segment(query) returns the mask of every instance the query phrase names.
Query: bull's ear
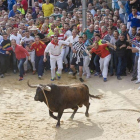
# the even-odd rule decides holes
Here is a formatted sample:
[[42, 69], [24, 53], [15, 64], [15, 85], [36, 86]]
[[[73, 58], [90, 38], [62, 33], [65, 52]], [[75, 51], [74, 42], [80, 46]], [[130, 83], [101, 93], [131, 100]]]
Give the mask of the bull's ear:
[[49, 91], [51, 91], [51, 87], [47, 86], [46, 87], [45, 85], [44, 90]]

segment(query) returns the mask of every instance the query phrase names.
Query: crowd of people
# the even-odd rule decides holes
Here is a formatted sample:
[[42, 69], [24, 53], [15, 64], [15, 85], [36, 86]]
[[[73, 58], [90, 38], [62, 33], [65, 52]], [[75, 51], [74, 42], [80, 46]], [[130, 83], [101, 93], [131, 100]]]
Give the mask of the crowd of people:
[[[61, 79], [62, 72], [68, 72], [74, 76], [78, 74], [80, 82], [84, 82], [84, 75], [87, 79], [92, 77], [91, 75], [102, 77], [105, 83], [107, 80], [107, 75], [116, 76], [119, 81], [122, 76], [127, 76], [127, 72], [132, 73], [132, 77], [131, 81], [137, 80], [136, 83], [140, 83], [140, 61], [139, 57], [140, 45], [140, 0], [126, 0], [122, 1], [118, 0], [113, 1], [114, 8], [109, 7], [110, 4], [103, 0], [86, 0], [87, 4], [86, 19], [83, 19], [82, 13], [83, 9], [82, 0], [39, 0], [0, 0], [0, 77], [3, 78], [7, 75], [7, 72], [12, 70], [16, 74], [18, 70], [20, 74], [19, 82], [23, 80], [23, 76], [32, 70], [32, 74], [38, 74], [38, 78], [41, 79], [45, 70], [51, 70], [51, 81], [54, 81], [56, 78]], [[87, 27], [83, 29], [83, 20], [87, 21]]]

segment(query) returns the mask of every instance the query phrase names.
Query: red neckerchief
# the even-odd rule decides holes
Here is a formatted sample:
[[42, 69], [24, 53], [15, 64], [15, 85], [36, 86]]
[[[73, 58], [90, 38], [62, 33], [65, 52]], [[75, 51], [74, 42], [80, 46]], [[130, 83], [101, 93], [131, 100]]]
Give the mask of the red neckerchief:
[[51, 42], [54, 46], [54, 48], [58, 45], [58, 41], [56, 44], [53, 39]]

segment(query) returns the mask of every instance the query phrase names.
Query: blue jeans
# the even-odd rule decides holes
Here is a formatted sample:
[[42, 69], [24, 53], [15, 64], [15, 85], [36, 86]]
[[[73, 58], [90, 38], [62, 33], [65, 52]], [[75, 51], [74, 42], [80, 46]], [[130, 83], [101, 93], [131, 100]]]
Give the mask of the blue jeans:
[[126, 13], [121, 13], [123, 14], [119, 14], [120, 18], [120, 19], [124, 24], [125, 14]]
[[94, 63], [96, 72], [100, 72], [100, 66], [99, 62], [100, 58], [97, 54], [94, 58]]
[[23, 77], [24, 71], [24, 63], [26, 60], [26, 58], [23, 58], [19, 60], [18, 68], [20, 73], [20, 77]]
[[35, 66], [38, 73], [38, 76], [42, 76], [44, 71], [44, 64], [43, 60], [44, 56], [43, 55], [41, 56], [35, 56]]
[[121, 74], [125, 73], [126, 69], [126, 60], [125, 56], [120, 56], [116, 58], [118, 59], [117, 71], [117, 76], [121, 76]]
[[12, 56], [13, 66], [13, 70], [17, 70], [17, 61], [16, 56], [14, 52], [12, 52]]

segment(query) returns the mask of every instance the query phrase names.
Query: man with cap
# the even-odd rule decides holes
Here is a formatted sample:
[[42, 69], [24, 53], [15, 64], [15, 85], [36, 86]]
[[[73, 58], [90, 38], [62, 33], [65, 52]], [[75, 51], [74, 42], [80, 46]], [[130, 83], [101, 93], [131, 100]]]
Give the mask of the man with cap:
[[31, 26], [33, 27], [29, 30], [32, 32], [31, 36], [36, 37], [34, 36], [39, 36], [41, 41], [45, 43], [49, 42], [48, 41], [48, 38], [44, 36], [46, 35], [43, 34], [38, 32], [39, 29], [35, 26]]

